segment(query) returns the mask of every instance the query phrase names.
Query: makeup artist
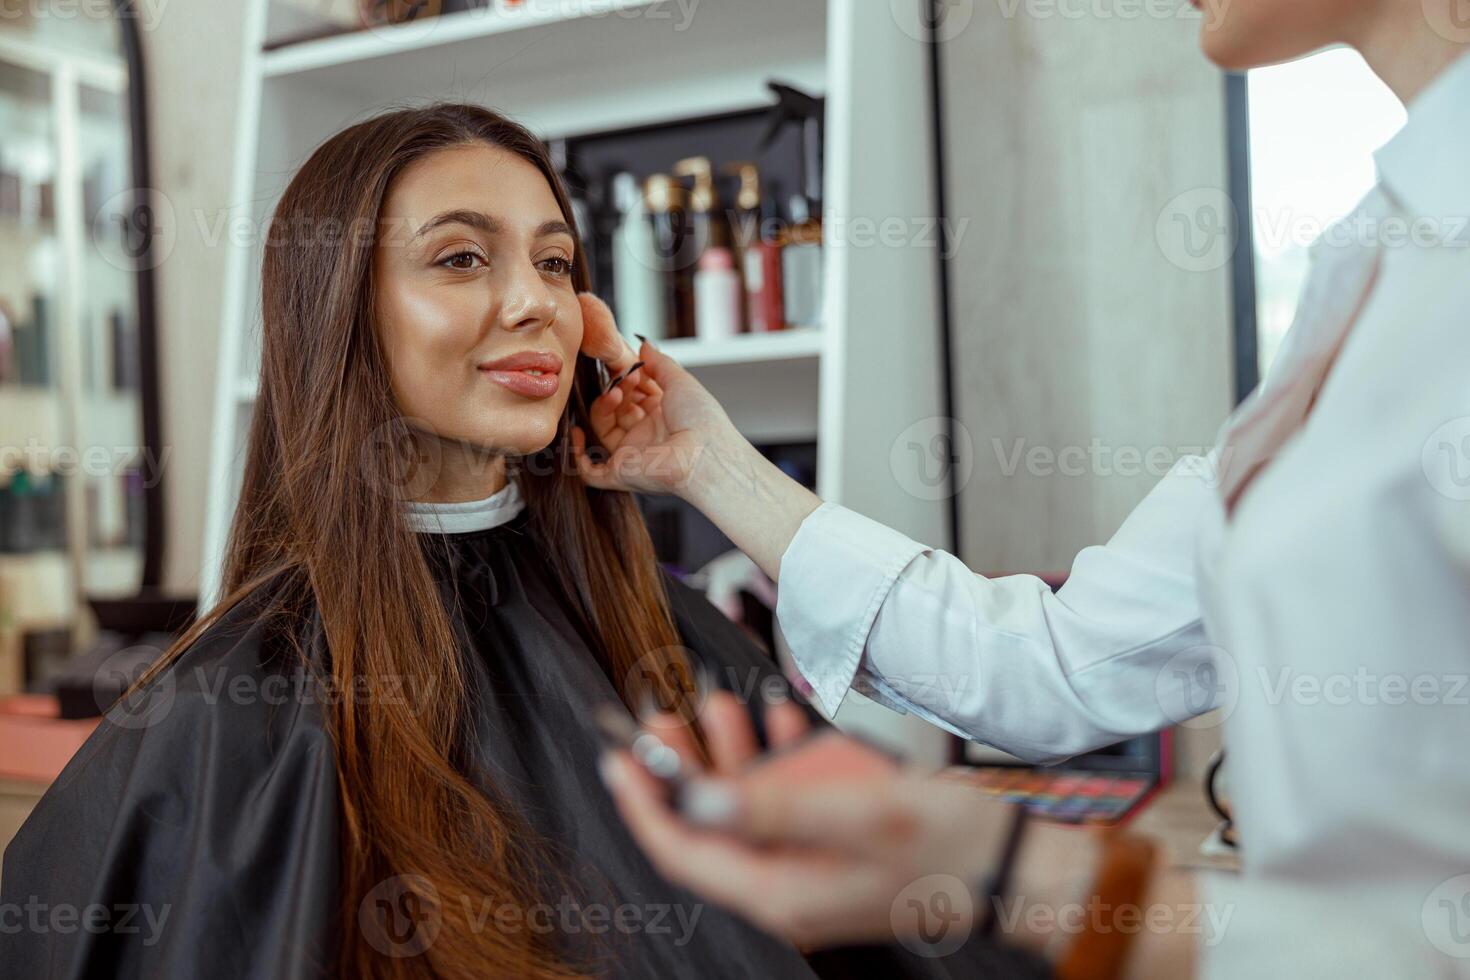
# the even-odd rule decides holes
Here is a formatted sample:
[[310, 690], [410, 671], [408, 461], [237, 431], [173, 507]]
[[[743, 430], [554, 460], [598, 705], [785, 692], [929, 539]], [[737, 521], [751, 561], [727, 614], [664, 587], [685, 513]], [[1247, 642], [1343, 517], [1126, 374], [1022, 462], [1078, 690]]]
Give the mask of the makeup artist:
[[[805, 491], [747, 445], [700, 383], [651, 345], [623, 351], [610, 323], [591, 328], [590, 347], [616, 370], [643, 359], [661, 394], [618, 386], [593, 407], [592, 424], [613, 456], [578, 462], [593, 486], [678, 494], [702, 510], [780, 585], [777, 614], [798, 666], [830, 713], [852, 686], [952, 731], [1032, 760], [1056, 760], [1223, 707], [1245, 871], [1239, 878], [1170, 877], [1153, 900], [1230, 916], [1218, 936], [1178, 927], [1161, 939], [1209, 976], [1470, 977], [1470, 777], [1464, 764], [1470, 721], [1460, 684], [1470, 667], [1470, 442], [1470, 60], [1452, 36], [1456, 0], [1235, 0], [1207, 17], [1201, 46], [1214, 63], [1235, 70], [1287, 60], [1336, 43], [1352, 45], [1408, 106], [1408, 125], [1376, 155], [1381, 181], [1334, 233], [1322, 237], [1291, 334], [1267, 379], [1226, 422], [1210, 454], [1180, 461], [1105, 545], [1084, 549], [1059, 594], [1029, 575], [987, 580], [941, 552]], [[901, 770], [856, 780], [784, 777], [768, 762], [738, 779], [707, 780], [678, 815], [663, 805], [647, 774], [623, 754], [609, 756], [604, 773], [631, 828], [665, 874], [808, 946], [890, 930], [889, 906], [905, 883], [934, 872], [976, 883], [976, 917], [988, 914], [996, 861], [1015, 822], [1008, 808], [952, 784], [937, 787]], [[1019, 897], [1046, 871], [1047, 827], [1026, 828], [1010, 887]], [[1297, 697], [1279, 677], [1306, 676], [1346, 697]]]

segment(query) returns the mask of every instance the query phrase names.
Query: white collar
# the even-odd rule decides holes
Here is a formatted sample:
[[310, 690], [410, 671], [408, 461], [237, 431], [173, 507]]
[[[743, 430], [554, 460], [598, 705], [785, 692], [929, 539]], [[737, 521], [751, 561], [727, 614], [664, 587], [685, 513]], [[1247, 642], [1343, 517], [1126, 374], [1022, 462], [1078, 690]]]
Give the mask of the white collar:
[[1409, 215], [1436, 219], [1448, 227], [1470, 215], [1470, 54], [1463, 55], [1441, 72], [1408, 106], [1408, 123], [1375, 154], [1380, 176], [1387, 190]]
[[524, 508], [524, 502], [516, 482], [512, 480], [501, 490], [486, 498], [464, 502], [444, 503], [411, 502], [405, 505], [404, 514], [412, 531], [424, 533], [456, 534], [485, 530], [512, 521]]

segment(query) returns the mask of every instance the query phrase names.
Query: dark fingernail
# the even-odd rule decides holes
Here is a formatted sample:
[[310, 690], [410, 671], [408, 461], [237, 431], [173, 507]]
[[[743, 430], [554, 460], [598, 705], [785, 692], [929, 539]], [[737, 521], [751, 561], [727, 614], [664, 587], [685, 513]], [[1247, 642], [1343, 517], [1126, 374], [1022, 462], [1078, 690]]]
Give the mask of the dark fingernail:
[[648, 338], [643, 335], [635, 333], [634, 336], [641, 341], [648, 342]]
[[644, 361], [638, 361], [625, 373], [624, 377], [630, 376], [644, 366], [647, 363]]

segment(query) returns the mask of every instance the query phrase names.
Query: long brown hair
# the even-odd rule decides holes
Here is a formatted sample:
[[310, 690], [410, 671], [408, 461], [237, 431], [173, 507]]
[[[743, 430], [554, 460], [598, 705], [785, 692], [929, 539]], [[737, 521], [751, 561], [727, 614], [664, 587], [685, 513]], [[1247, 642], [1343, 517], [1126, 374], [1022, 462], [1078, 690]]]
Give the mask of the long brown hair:
[[[400, 511], [423, 449], [391, 396], [388, 367], [373, 321], [372, 256], [382, 203], [393, 180], [409, 163], [438, 149], [480, 141], [518, 154], [544, 173], [568, 225], [576, 225], [565, 189], [542, 143], [529, 130], [493, 111], [473, 105], [439, 104], [384, 113], [340, 132], [317, 149], [294, 177], [279, 203], [267, 237], [262, 275], [264, 334], [259, 394], [249, 432], [243, 482], [224, 561], [222, 599], [138, 682], [142, 685], [239, 601], [269, 582], [276, 612], [297, 624], [315, 607], [324, 630], [336, 698], [326, 719], [335, 745], [342, 811], [341, 974], [356, 977], [568, 977], [578, 973], [528, 930], [474, 929], [467, 909], [534, 901], [524, 828], [499, 810], [457, 764], [464, 739], [466, 684], [451, 622], [424, 550]], [[554, 442], [540, 453], [514, 461], [529, 513], [555, 575], [623, 700], [632, 708], [650, 697], [687, 715], [689, 663], [681, 648], [645, 525], [631, 496], [587, 488], [567, 462], [569, 424], [583, 418], [601, 383], [597, 363], [579, 357], [571, 397]], [[364, 897], [390, 878], [435, 909], [441, 928], [422, 956], [382, 956], [357, 919]], [[354, 697], [364, 681], [387, 678], [404, 691], [435, 692], [429, 703]], [[574, 259], [576, 289], [589, 288], [580, 239]]]

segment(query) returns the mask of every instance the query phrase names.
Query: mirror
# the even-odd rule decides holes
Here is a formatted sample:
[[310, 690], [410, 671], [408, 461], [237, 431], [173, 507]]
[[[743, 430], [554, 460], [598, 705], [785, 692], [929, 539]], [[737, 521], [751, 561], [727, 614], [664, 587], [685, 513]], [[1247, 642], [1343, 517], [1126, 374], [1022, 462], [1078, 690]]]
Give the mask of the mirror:
[[161, 487], [152, 291], [153, 226], [150, 204], [131, 189], [148, 186], [137, 27], [127, 0], [112, 5], [36, 0], [0, 19], [0, 695], [19, 689], [26, 673], [21, 649], [28, 634], [62, 634], [73, 651], [85, 645], [91, 625], [86, 600], [135, 597], [157, 584], [161, 551]]

